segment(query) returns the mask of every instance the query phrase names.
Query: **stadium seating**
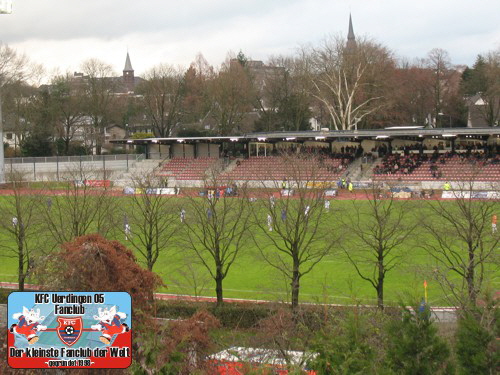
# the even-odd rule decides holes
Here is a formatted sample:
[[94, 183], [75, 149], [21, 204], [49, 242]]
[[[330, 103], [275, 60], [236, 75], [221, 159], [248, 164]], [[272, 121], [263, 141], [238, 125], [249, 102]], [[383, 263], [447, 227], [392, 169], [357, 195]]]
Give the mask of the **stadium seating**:
[[463, 155], [442, 155], [435, 159], [434, 161], [430, 159], [422, 162], [420, 166], [416, 168], [410, 173], [405, 173], [403, 168], [398, 168], [398, 170], [387, 173], [377, 173], [375, 168], [372, 180], [379, 181], [468, 181], [473, 180], [477, 181], [494, 182], [500, 181], [500, 160], [498, 156], [494, 158], [487, 158], [475, 155], [467, 156]]
[[[500, 182], [500, 155], [488, 158], [479, 153], [465, 154], [449, 154], [403, 155], [387, 155], [374, 169], [371, 177], [375, 181], [396, 181], [409, 182], [432, 181], [467, 181], [471, 180], [489, 182]], [[309, 156], [255, 156], [245, 159], [238, 159], [236, 164], [221, 173], [220, 178], [232, 181], [281, 181], [285, 179], [296, 179], [304, 181], [336, 181], [344, 174], [352, 158], [345, 158], [313, 155]], [[172, 177], [178, 180], [202, 180], [206, 178], [208, 169], [219, 164], [222, 159], [204, 157], [206, 158], [173, 158], [164, 163], [158, 175], [166, 177]]]
[[219, 159], [215, 158], [173, 158], [164, 163], [161, 170], [158, 175], [166, 177], [173, 177], [179, 180], [201, 180], [205, 179], [207, 170], [211, 167], [216, 165], [216, 164]]
[[345, 165], [340, 169], [343, 159], [337, 158], [297, 158], [289, 159], [277, 156], [269, 156], [265, 157], [252, 157], [240, 160], [235, 168], [231, 171], [223, 174], [223, 177], [229, 180], [255, 180], [259, 181], [270, 180], [281, 180], [285, 178], [292, 179], [300, 177], [301, 180], [330, 181], [336, 180], [345, 170]]

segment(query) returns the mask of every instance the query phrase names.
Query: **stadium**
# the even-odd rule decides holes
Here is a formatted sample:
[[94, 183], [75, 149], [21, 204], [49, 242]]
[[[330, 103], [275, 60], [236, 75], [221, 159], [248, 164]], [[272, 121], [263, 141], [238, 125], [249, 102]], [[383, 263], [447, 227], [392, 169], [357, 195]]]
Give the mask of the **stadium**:
[[[446, 181], [454, 182], [475, 181], [478, 188], [484, 188], [500, 180], [500, 127], [480, 128], [427, 128], [416, 126], [402, 126], [376, 130], [332, 131], [325, 129], [318, 131], [256, 133], [241, 136], [219, 137], [157, 138], [116, 140], [111, 142], [131, 146], [144, 146], [147, 159], [159, 160], [157, 173], [168, 178], [169, 185], [179, 187], [192, 187], [200, 185], [215, 167], [222, 178], [234, 181], [246, 181], [257, 187], [261, 187], [263, 181], [282, 179], [285, 174], [284, 167], [277, 158], [280, 154], [313, 155], [320, 156], [317, 180], [334, 182], [343, 177], [349, 177], [354, 182], [373, 181], [419, 186], [424, 189], [440, 189]], [[269, 169], [273, 171], [270, 176]]]
[[[498, 273], [495, 261], [499, 240], [491, 224], [499, 209], [500, 155], [500, 128], [449, 128], [397, 127], [377, 130], [260, 133], [229, 137], [156, 138], [114, 140], [130, 152], [133, 146], [145, 151], [145, 159], [135, 163], [128, 173], [88, 169], [76, 164], [58, 165], [60, 181], [39, 190], [51, 201], [46, 216], [55, 212], [68, 220], [74, 220], [65, 211], [75, 196], [95, 196], [97, 207], [105, 202], [101, 198], [112, 193], [113, 203], [104, 203], [104, 210], [112, 210], [111, 227], [107, 235], [135, 251], [138, 261], [161, 277], [165, 284], [156, 295], [157, 300], [170, 302], [175, 315], [177, 303], [252, 303], [258, 305], [278, 302], [297, 306], [334, 306], [341, 308], [363, 305], [391, 308], [410, 295], [422, 299], [431, 306], [433, 319], [444, 326], [456, 323], [457, 296], [482, 300], [481, 290], [488, 289], [498, 295]], [[232, 347], [207, 357], [220, 373], [237, 373], [245, 361], [278, 369], [284, 366], [275, 352], [250, 348]], [[471, 222], [468, 217], [474, 218], [473, 241], [480, 237], [480, 246], [472, 252], [478, 259], [475, 271], [484, 283], [475, 279], [472, 287], [452, 270], [467, 265], [468, 239], [462, 233]], [[383, 263], [378, 263], [373, 257], [375, 246], [364, 238], [373, 229], [380, 230], [382, 247]], [[225, 237], [220, 246], [221, 264], [226, 273], [219, 279], [213, 266], [215, 254], [207, 243], [215, 243], [216, 237]], [[15, 281], [16, 259], [6, 259], [4, 281]], [[53, 334], [40, 334], [40, 346], [55, 345]], [[449, 251], [457, 258], [445, 266], [437, 259]], [[102, 346], [95, 332], [84, 332], [91, 345]], [[154, 227], [160, 228], [148, 246], [146, 232]], [[82, 176], [82, 181], [72, 180], [65, 186], [64, 173], [68, 176]], [[144, 247], [159, 248], [155, 261]], [[385, 268], [382, 278], [373, 271], [382, 264]], [[299, 278], [293, 275], [295, 260], [298, 265]]]
[[[299, 226], [304, 220], [306, 206], [318, 212], [318, 223], [328, 228], [348, 224], [339, 222], [337, 218], [365, 209], [374, 198], [397, 199], [397, 205], [411, 211], [412, 217], [407, 220], [413, 225], [419, 224], [429, 207], [421, 204], [425, 201], [452, 201], [471, 197], [478, 202], [486, 201], [492, 205], [483, 220], [489, 229], [492, 214], [497, 213], [500, 176], [500, 128], [430, 128], [406, 126], [372, 130], [334, 131], [323, 129], [319, 131], [258, 133], [225, 137], [208, 137], [125, 139], [111, 141], [129, 152], [135, 147], [145, 152], [145, 158], [129, 168], [122, 164], [115, 170], [102, 170], [99, 162], [91, 168], [80, 163], [65, 163], [61, 157], [56, 171], [36, 180], [60, 180], [43, 193], [55, 196], [49, 201], [62, 212], [76, 190], [96, 192], [102, 190], [117, 196], [111, 236], [128, 245], [135, 245], [139, 260], [144, 260], [141, 246], [129, 240], [142, 236], [141, 211], [154, 195], [171, 197], [162, 207], [179, 234], [183, 230], [177, 226], [187, 220], [196, 220], [200, 231], [207, 223], [206, 210], [216, 211], [207, 198], [244, 197], [255, 203], [252, 210], [256, 223], [253, 238], [247, 238], [247, 251], [242, 251], [225, 281], [224, 297], [236, 299], [267, 300], [290, 300], [288, 281], [275, 281], [272, 270], [262, 268], [263, 260], [256, 261], [253, 252], [258, 253], [256, 243], [266, 242], [265, 231], [272, 226], [277, 230], [286, 217], [296, 219]], [[178, 238], [158, 235], [160, 251], [156, 261], [147, 265], [160, 275], [168, 286], [159, 291], [176, 295], [214, 296], [213, 286], [205, 280], [210, 278], [203, 266], [197, 265], [190, 271], [203, 281], [197, 290], [187, 279], [185, 261], [187, 244]], [[349, 286], [356, 277], [356, 270], [347, 260], [327, 254], [301, 285], [301, 301], [313, 302], [323, 299], [330, 303], [344, 303], [350, 300]], [[388, 276], [386, 287], [386, 300], [396, 303], [400, 291], [420, 285], [424, 277], [418, 268], [430, 260], [424, 251], [414, 244], [405, 244], [405, 252], [413, 254], [407, 266]], [[355, 280], [359, 296], [364, 303], [375, 304], [373, 288], [362, 280]], [[434, 288], [430, 294], [435, 304], [443, 306], [452, 304], [440, 288]], [[15, 281], [15, 259], [7, 260], [9, 270], [1, 281]], [[78, 183], [79, 187], [65, 189], [65, 182]], [[6, 170], [20, 166], [6, 161]], [[364, 213], [367, 224], [374, 219]], [[326, 293], [322, 287], [336, 285]], [[113, 168], [113, 161], [106, 161], [107, 168]], [[430, 213], [437, 221], [440, 213]], [[7, 227], [12, 225], [7, 214]], [[35, 169], [43, 170], [39, 163]], [[203, 211], [204, 215], [193, 215]]]

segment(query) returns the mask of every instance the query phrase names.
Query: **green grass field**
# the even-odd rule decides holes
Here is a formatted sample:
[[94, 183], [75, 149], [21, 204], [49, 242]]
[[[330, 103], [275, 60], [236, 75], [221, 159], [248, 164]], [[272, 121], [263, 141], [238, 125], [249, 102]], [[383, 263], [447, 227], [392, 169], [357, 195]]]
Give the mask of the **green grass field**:
[[[326, 257], [308, 274], [301, 279], [300, 302], [306, 302], [350, 304], [359, 302], [364, 303], [376, 303], [375, 289], [367, 282], [361, 279], [340, 249], [334, 245], [335, 251]], [[262, 259], [253, 241], [248, 240], [224, 282], [224, 297], [229, 298], [260, 299], [279, 301], [289, 301], [289, 280], [285, 280], [282, 275]], [[176, 240], [171, 246], [163, 251], [153, 270], [161, 276], [167, 286], [158, 291], [167, 293], [215, 296], [215, 285], [204, 268], [195, 261], [195, 257], [190, 250], [181, 245], [181, 241]], [[401, 250], [405, 258], [399, 267], [388, 273], [385, 282], [385, 302], [397, 304], [407, 293], [413, 296], [423, 296], [423, 282], [428, 272], [433, 266], [432, 260], [424, 250], [418, 248], [418, 243], [432, 240], [418, 229]], [[322, 215], [323, 224], [332, 226], [334, 231], [337, 224], [338, 215], [350, 215], [353, 203], [349, 201], [332, 201], [332, 211]], [[6, 257], [7, 251], [4, 247], [0, 247], [1, 262], [0, 273], [0, 281], [17, 281], [17, 258]], [[428, 290], [429, 302], [433, 305], [446, 305], [447, 301], [443, 292], [436, 283], [428, 279]], [[424, 209], [420, 200], [407, 204], [406, 208], [415, 212], [407, 217], [415, 222]], [[0, 231], [0, 239], [3, 245], [12, 245], [12, 240], [4, 230]], [[121, 226], [110, 239], [116, 239], [126, 244]], [[500, 283], [497, 272], [488, 280], [496, 291]], [[255, 241], [264, 241], [264, 235], [257, 233]], [[120, 200], [120, 204], [127, 204], [124, 198], [115, 198]], [[500, 210], [500, 202], [496, 202], [496, 212]], [[180, 204], [184, 204], [181, 198], [176, 198]], [[138, 253], [138, 260], [142, 261]]]

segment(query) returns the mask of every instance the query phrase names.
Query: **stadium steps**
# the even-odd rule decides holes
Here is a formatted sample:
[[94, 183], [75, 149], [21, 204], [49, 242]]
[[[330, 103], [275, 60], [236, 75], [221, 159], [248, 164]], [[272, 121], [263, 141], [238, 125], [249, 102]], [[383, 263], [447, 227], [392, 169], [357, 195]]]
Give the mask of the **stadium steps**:
[[362, 174], [361, 167], [362, 163], [362, 159], [361, 158], [357, 158], [351, 163], [350, 163], [348, 167], [341, 176], [341, 177], [345, 177], [349, 176], [352, 180], [356, 181], [359, 180]]
[[240, 162], [244, 159], [238, 158], [237, 159], [230, 161], [227, 165], [221, 172], [222, 175], [228, 174], [234, 170], [237, 166], [238, 159]]
[[382, 163], [382, 157], [379, 157], [375, 159], [370, 163], [368, 163], [367, 162], [366, 167], [363, 171], [360, 177], [360, 179], [372, 179], [373, 177], [373, 170], [375, 167], [377, 165], [381, 163]]

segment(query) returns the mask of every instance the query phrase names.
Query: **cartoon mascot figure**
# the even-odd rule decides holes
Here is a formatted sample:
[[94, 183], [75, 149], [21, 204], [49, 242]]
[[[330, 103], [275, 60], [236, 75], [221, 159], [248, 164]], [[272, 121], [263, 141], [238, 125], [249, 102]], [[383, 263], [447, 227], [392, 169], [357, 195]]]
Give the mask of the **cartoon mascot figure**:
[[39, 339], [36, 332], [45, 330], [48, 328], [45, 326], [40, 324], [39, 322], [44, 320], [46, 316], [40, 316], [40, 309], [35, 310], [33, 309], [28, 310], [27, 308], [23, 306], [23, 312], [13, 314], [13, 318], [19, 320], [19, 324], [13, 324], [10, 329], [10, 332], [19, 334], [23, 335], [27, 338], [29, 345], [35, 344]]
[[99, 321], [99, 323], [95, 325], [91, 325], [91, 329], [103, 332], [101, 337], [100, 335], [100, 341], [107, 345], [109, 345], [111, 341], [112, 335], [119, 334], [130, 331], [127, 324], [120, 322], [126, 318], [126, 314], [122, 312], [116, 312], [116, 306], [112, 306], [109, 310], [107, 309], [98, 308], [98, 316], [94, 315], [94, 319]]

